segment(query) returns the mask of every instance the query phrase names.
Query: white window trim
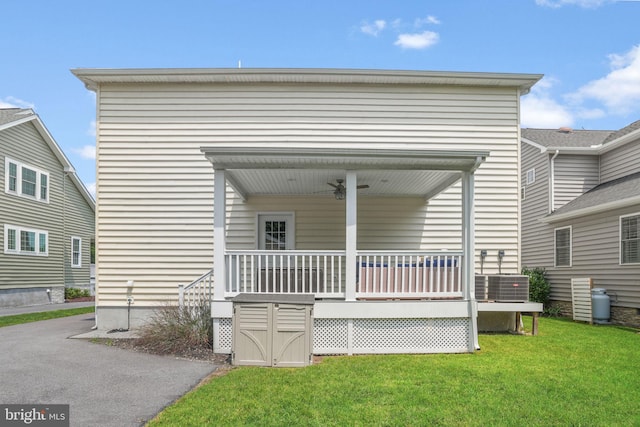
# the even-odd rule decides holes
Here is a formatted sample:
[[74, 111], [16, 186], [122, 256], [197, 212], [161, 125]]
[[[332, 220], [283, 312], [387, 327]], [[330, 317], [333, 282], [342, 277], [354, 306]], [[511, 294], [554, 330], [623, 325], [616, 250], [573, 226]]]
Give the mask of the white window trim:
[[[4, 224], [4, 253], [11, 255], [41, 256], [48, 256], [49, 240], [48, 231], [16, 226], [9, 224]], [[21, 232], [32, 232], [36, 234], [35, 243], [35, 252], [25, 251], [21, 251]], [[8, 245], [8, 229], [14, 229], [16, 233], [16, 250], [9, 250]], [[46, 248], [45, 252], [40, 252], [40, 236], [42, 235], [46, 236]]]
[[[44, 203], [49, 203], [51, 182], [49, 173], [33, 166], [5, 157], [5, 193], [31, 200], [38, 201]], [[23, 194], [22, 189], [22, 171], [23, 167], [32, 170], [36, 172], [36, 182], [35, 197], [27, 194]], [[9, 165], [11, 162], [17, 166], [16, 189], [15, 191], [10, 190], [9, 181]], [[41, 198], [41, 176], [47, 176], [46, 199]]]
[[[554, 267], [559, 268], [568, 268], [572, 267], [573, 243], [573, 235], [572, 226], [567, 226], [563, 227], [559, 227], [554, 229], [554, 235], [553, 233], [554, 241], [554, 250], [553, 254], [554, 260]], [[557, 239], [556, 234], [558, 230], [562, 230], [565, 229], [569, 229], [570, 236], [569, 243], [569, 265], [557, 265]]]
[[286, 242], [287, 250], [295, 250], [295, 212], [258, 212], [256, 216], [256, 249], [260, 249], [261, 243], [262, 222], [268, 219], [272, 220], [281, 219], [285, 220], [290, 223], [287, 235], [287, 240]]
[[534, 183], [535, 183], [536, 176], [535, 171], [536, 173], [535, 168], [531, 168], [533, 169], [529, 169], [526, 173], [526, 180], [525, 178], [526, 185], [530, 185]]
[[637, 216], [640, 217], [640, 212], [619, 216], [619, 233], [618, 237], [619, 247], [619, 265], [622, 266], [629, 266], [640, 265], [640, 263], [623, 263], [622, 242], [622, 222], [624, 218]]
[[[72, 269], [73, 268], [81, 268], [82, 266], [82, 240], [81, 238], [76, 236], [72, 236], [71, 239], [71, 258], [70, 260]], [[79, 251], [78, 252], [78, 263], [74, 263], [74, 249], [73, 251], [74, 246], [73, 245], [75, 240], [78, 240]]]

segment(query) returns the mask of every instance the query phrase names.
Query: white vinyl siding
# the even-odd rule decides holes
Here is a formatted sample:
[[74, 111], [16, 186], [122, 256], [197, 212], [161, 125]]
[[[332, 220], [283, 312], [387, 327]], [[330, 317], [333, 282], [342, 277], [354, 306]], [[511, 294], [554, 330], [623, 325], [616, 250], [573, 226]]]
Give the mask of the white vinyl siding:
[[640, 172], [640, 141], [634, 141], [623, 145], [617, 148], [602, 154], [601, 159], [601, 183], [608, 182], [631, 174]]
[[584, 155], [566, 155], [560, 154], [554, 161], [554, 210], [556, 210], [593, 188], [599, 184], [599, 161], [598, 156]]
[[71, 237], [71, 266], [74, 268], [82, 268], [82, 247], [81, 238], [77, 237]]
[[[522, 156], [523, 174], [521, 178], [522, 185], [526, 188], [526, 197], [522, 202], [522, 243], [521, 247], [522, 267], [554, 266], [554, 237], [553, 228], [538, 220], [549, 213], [549, 154], [541, 153], [539, 149], [526, 143], [522, 143]], [[536, 184], [526, 186], [526, 171], [533, 167], [537, 170]]]
[[49, 197], [48, 194], [48, 182], [49, 176], [48, 172], [43, 171], [33, 167], [19, 162], [6, 157], [5, 160], [5, 192], [8, 193], [40, 201], [47, 202]]
[[561, 228], [555, 228], [555, 267], [570, 267], [572, 262], [572, 227], [565, 227]]
[[640, 214], [636, 214], [620, 217], [620, 264], [640, 264]]
[[[495, 252], [505, 250], [502, 272], [517, 273], [519, 268], [518, 246], [519, 174], [518, 149], [518, 94], [514, 88], [434, 87], [259, 84], [145, 84], [135, 85], [105, 84], [99, 89], [97, 162], [98, 170], [97, 266], [103, 305], [123, 304], [128, 279], [144, 290], [136, 300], [143, 304], [175, 297], [178, 283], [188, 283], [213, 267], [213, 171], [199, 149], [209, 143], [271, 143], [280, 147], [285, 140], [290, 147], [366, 147], [373, 143], [400, 144], [436, 150], [487, 150], [492, 154], [475, 174], [476, 246]], [[461, 250], [461, 218], [460, 184], [427, 202], [421, 198], [359, 198], [358, 249], [388, 249]], [[227, 248], [232, 249], [255, 249], [255, 215], [262, 211], [296, 211], [296, 249], [344, 249], [344, 205], [331, 197], [251, 197], [245, 204], [229, 190]], [[486, 263], [485, 272], [498, 272], [497, 262]]]
[[13, 225], [4, 224], [4, 236], [5, 244], [4, 253], [12, 255], [29, 255], [48, 256], [48, 231], [21, 227]]

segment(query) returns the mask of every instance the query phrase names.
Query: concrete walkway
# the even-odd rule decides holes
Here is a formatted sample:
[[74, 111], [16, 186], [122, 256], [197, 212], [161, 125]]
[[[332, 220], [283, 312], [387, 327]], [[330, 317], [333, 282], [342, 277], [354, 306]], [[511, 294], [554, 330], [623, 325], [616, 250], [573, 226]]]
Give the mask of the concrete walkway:
[[94, 306], [95, 304], [92, 300], [87, 302], [71, 302], [59, 304], [49, 304], [29, 306], [7, 307], [0, 307], [0, 317], [5, 316], [29, 313], [43, 312], [76, 308]]
[[94, 343], [88, 340], [67, 338], [89, 332], [95, 321], [93, 314], [81, 315], [0, 328], [0, 364], [3, 368], [0, 377], [0, 401], [4, 404], [70, 404], [70, 426], [140, 426], [152, 418], [165, 407], [190, 390], [204, 378], [217, 369], [216, 365], [205, 362], [190, 361], [168, 357], [150, 355]]

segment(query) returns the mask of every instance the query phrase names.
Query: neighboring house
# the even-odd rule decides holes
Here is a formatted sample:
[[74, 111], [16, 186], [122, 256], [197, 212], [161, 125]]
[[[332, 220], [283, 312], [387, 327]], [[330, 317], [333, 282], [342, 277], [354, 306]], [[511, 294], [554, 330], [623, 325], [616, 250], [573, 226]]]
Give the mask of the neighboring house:
[[91, 245], [94, 238], [95, 202], [77, 176], [72, 166], [37, 115], [30, 109], [0, 109], [0, 188], [0, 239], [2, 250], [0, 254], [0, 306], [27, 305], [64, 302], [64, 287], [88, 288], [90, 280]]
[[219, 353], [232, 351], [232, 297], [242, 293], [315, 294], [313, 353], [422, 352], [473, 351], [477, 346], [477, 313], [489, 310], [520, 311], [523, 306], [477, 304], [473, 294], [474, 272], [480, 269], [480, 250], [488, 251], [483, 267], [485, 273], [519, 273], [519, 100], [541, 76], [520, 74], [311, 69], [77, 69], [72, 72], [97, 94], [97, 317], [100, 330], [127, 327], [129, 301], [132, 327], [147, 319], [155, 307], [178, 298], [178, 284], [186, 285], [202, 275], [212, 282], [214, 347]]
[[569, 315], [572, 302], [571, 278], [592, 278], [594, 287], [606, 289], [611, 296], [611, 321], [640, 327], [640, 120], [618, 131], [591, 131], [562, 128], [558, 130], [534, 129], [522, 129], [522, 266], [546, 268], [551, 285], [551, 299]]

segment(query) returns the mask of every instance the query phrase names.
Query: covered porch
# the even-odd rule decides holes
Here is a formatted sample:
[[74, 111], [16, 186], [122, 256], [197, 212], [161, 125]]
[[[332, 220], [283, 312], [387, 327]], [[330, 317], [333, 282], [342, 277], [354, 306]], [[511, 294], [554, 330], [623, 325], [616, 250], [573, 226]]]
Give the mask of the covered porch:
[[[474, 173], [488, 156], [488, 152], [463, 150], [445, 151], [414, 147], [316, 148], [298, 147], [276, 148], [254, 144], [226, 145], [220, 144], [201, 148], [214, 170], [214, 257], [211, 286], [214, 327], [214, 349], [218, 352], [231, 352], [231, 320], [233, 309], [231, 298], [240, 294], [313, 294], [315, 298], [313, 342], [314, 354], [348, 353], [439, 352], [468, 352], [477, 349], [477, 304], [474, 297]], [[400, 198], [415, 198], [426, 203], [459, 182], [459, 235], [448, 238], [455, 244], [437, 249], [421, 247], [406, 237], [406, 247], [399, 246], [397, 237], [387, 246], [359, 248], [359, 199], [382, 198], [391, 202]], [[232, 196], [249, 205], [254, 197], [300, 197], [301, 203], [309, 197], [333, 198], [344, 205], [344, 248], [323, 249], [322, 229], [317, 230], [318, 248], [299, 250], [290, 241], [289, 231], [296, 226], [295, 214], [291, 223], [278, 219], [256, 226], [256, 236], [249, 249], [229, 248], [228, 228], [234, 214], [228, 203], [230, 193], [227, 186], [233, 190]], [[263, 212], [277, 216], [283, 212]]]

